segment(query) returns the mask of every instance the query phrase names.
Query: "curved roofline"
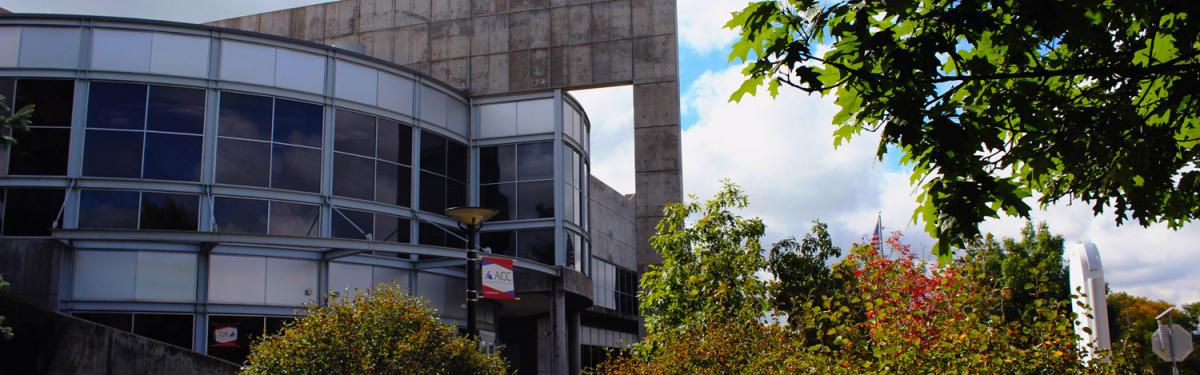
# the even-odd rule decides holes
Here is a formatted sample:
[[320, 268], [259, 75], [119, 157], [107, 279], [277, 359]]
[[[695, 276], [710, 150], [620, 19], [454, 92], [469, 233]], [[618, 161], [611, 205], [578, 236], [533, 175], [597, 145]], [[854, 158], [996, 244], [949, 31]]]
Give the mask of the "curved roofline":
[[383, 59], [321, 43], [270, 34], [202, 24], [150, 19], [92, 15], [29, 13], [0, 14], [0, 20], [12, 19], [21, 20], [52, 20], [83, 21], [92, 20], [125, 23], [136, 23], [157, 26], [163, 26], [240, 35], [286, 43], [312, 48], [335, 52], [340, 55], [346, 55], [414, 75], [424, 81], [432, 82], [449, 92], [456, 94], [465, 101], [469, 101], [468, 90], [457, 88], [422, 72]]

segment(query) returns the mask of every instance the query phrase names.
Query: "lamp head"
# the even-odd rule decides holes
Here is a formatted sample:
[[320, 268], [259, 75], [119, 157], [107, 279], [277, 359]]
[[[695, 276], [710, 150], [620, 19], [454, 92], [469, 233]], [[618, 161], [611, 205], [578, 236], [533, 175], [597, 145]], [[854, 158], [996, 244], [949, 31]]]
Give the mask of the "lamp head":
[[462, 225], [470, 227], [476, 227], [480, 226], [486, 221], [495, 216], [499, 211], [494, 209], [481, 207], [454, 207], [446, 210], [445, 214], [450, 217], [454, 218]]

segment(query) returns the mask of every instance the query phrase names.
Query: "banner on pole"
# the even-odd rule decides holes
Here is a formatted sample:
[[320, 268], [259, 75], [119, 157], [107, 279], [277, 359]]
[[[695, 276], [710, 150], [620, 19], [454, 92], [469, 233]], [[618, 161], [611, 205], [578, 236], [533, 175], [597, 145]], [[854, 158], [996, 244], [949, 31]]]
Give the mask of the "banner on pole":
[[515, 293], [513, 267], [513, 259], [503, 258], [482, 256], [482, 270], [483, 298], [510, 300], [516, 300]]

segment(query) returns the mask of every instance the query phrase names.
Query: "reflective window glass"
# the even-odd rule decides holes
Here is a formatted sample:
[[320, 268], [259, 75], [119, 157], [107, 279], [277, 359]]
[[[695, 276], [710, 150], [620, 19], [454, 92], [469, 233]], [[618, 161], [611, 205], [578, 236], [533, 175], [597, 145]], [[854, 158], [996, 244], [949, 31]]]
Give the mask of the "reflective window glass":
[[467, 193], [468, 195], [466, 184], [453, 180], [447, 180], [446, 199], [446, 208], [455, 207], [462, 207], [467, 206]]
[[554, 194], [553, 183], [550, 181], [541, 181], [537, 182], [524, 182], [518, 183], [517, 190], [517, 194], [519, 198], [517, 209], [517, 219], [527, 219], [550, 218], [554, 217]]
[[259, 140], [270, 140], [273, 108], [273, 101], [271, 97], [226, 92], [222, 92], [220, 98], [219, 123], [219, 132], [221, 136], [235, 137]]
[[319, 105], [281, 99], [277, 99], [275, 103], [275, 117], [273, 138], [275, 142], [279, 142], [316, 147], [320, 147], [322, 130], [322, 107]]
[[14, 108], [20, 108], [30, 104], [36, 105], [30, 123], [34, 126], [61, 126], [66, 127], [70, 125], [72, 114], [74, 81], [67, 80], [19, 79], [17, 83]]
[[70, 131], [66, 128], [32, 128], [26, 132], [15, 132], [13, 136], [17, 142], [9, 146], [10, 153], [9, 160], [9, 175], [66, 175]]
[[313, 205], [272, 201], [270, 207], [269, 233], [275, 235], [304, 236], [312, 237], [320, 235], [319, 214], [319, 206]]
[[193, 339], [193, 316], [178, 314], [135, 314], [134, 320], [133, 333], [184, 348], [191, 348]]
[[465, 182], [467, 180], [469, 148], [465, 145], [454, 141], [447, 141], [447, 178]]
[[394, 216], [382, 214], [375, 214], [374, 228], [375, 232], [374, 239], [380, 241], [406, 243], [410, 242], [410, 222], [406, 219]]
[[436, 213], [443, 213], [446, 208], [446, 180], [444, 177], [427, 172], [422, 172], [420, 184], [420, 204], [421, 210]]
[[446, 146], [446, 138], [431, 132], [423, 131], [421, 138], [421, 169], [440, 174], [445, 174], [446, 170], [446, 157], [447, 153]]
[[375, 160], [346, 154], [334, 153], [334, 176], [333, 187], [335, 195], [368, 200], [374, 199], [373, 192], [375, 185]]
[[380, 119], [378, 125], [377, 152], [380, 159], [403, 164], [411, 165], [411, 158], [412, 132], [411, 127], [386, 120]]
[[84, 176], [137, 178], [141, 176], [141, 164], [143, 140], [144, 133], [126, 131], [87, 130], [84, 151], [84, 161], [83, 172]]
[[515, 146], [511, 145], [504, 146], [480, 147], [480, 183], [489, 183], [515, 181], [516, 175]]
[[151, 130], [197, 134], [203, 134], [205, 100], [205, 90], [201, 89], [170, 86], [161, 86], [151, 85], [149, 89], [149, 100], [147, 129]]
[[182, 181], [199, 181], [201, 168], [202, 142], [202, 137], [200, 136], [147, 132], [145, 149], [143, 177], [149, 179], [173, 180]]
[[375, 117], [356, 112], [339, 109], [336, 114], [335, 150], [370, 157], [375, 157]]
[[[15, 80], [10, 78], [0, 78], [0, 115], [10, 115], [13, 108], [14, 102], [13, 103], [15, 88]], [[5, 106], [10, 110], [3, 110]]]
[[58, 217], [63, 202], [64, 194], [63, 190], [55, 189], [6, 189], [3, 210], [5, 215], [3, 234], [10, 236], [50, 236], [52, 225]]
[[264, 332], [264, 318], [260, 316], [231, 316], [209, 315], [207, 354], [234, 363], [243, 363], [248, 356], [252, 345]]
[[433, 224], [422, 222], [418, 225], [419, 233], [419, 243], [423, 245], [440, 246], [445, 246], [446, 240], [446, 234], [441, 228]]
[[193, 231], [197, 229], [199, 206], [199, 199], [197, 195], [142, 192], [141, 223], [141, 229], [184, 230]]
[[528, 230], [519, 230], [517, 236], [518, 256], [524, 258], [531, 259], [546, 264], [555, 264], [554, 237], [554, 229], [530, 229]]
[[264, 200], [223, 197], [215, 197], [213, 212], [216, 224], [216, 231], [225, 232], [260, 233], [267, 233], [268, 201]]
[[517, 163], [518, 179], [522, 180], [549, 179], [553, 178], [553, 142], [538, 142], [518, 145], [517, 154]]
[[271, 162], [271, 186], [275, 188], [312, 192], [319, 192], [320, 188], [321, 166], [321, 153], [319, 149], [291, 146], [280, 144], [274, 144]]
[[513, 211], [516, 206], [515, 183], [502, 183], [504, 184], [486, 185], [480, 186], [480, 206], [498, 209], [497, 215], [491, 220], [510, 220], [514, 218]]
[[486, 232], [480, 233], [480, 248], [487, 250], [494, 254], [506, 255], [511, 256], [516, 256], [516, 235], [514, 231], [499, 231], [495, 232]]
[[145, 128], [147, 85], [109, 82], [95, 82], [90, 83], [90, 92], [88, 96], [87, 121], [85, 126], [92, 128], [136, 129], [141, 130]]
[[270, 143], [246, 141], [222, 138], [218, 142], [216, 177], [216, 182], [230, 184], [267, 187], [268, 183], [271, 157]]
[[373, 225], [374, 221], [372, 213], [367, 212], [342, 208], [336, 208], [332, 215], [332, 236], [336, 238], [356, 239], [363, 240], [367, 239], [367, 234], [375, 235]]
[[83, 190], [80, 194], [78, 227], [82, 228], [137, 229], [138, 219], [139, 192], [134, 191], [88, 190]]
[[401, 206], [410, 206], [411, 168], [404, 166], [381, 161], [376, 163], [376, 181], [375, 200], [382, 203], [394, 204]]

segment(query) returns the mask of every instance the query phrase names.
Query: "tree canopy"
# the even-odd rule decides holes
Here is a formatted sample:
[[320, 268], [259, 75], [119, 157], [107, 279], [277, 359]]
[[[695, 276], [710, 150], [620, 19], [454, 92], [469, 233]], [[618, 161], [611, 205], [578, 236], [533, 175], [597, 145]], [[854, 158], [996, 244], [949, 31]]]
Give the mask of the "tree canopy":
[[895, 150], [912, 170], [911, 181], [919, 191], [914, 219], [923, 219], [927, 231], [936, 238], [935, 252], [944, 258], [979, 235], [977, 224], [1000, 213], [1027, 217], [1031, 209], [1025, 199], [1034, 196], [1042, 207], [1066, 198], [1088, 202], [1097, 213], [1111, 208], [1119, 224], [1132, 219], [1143, 226], [1163, 221], [1175, 229], [1200, 215], [1200, 91], [1200, 2], [1155, 0], [1138, 1], [892, 0], [773, 0], [753, 3], [734, 15], [727, 27], [738, 29], [741, 37], [734, 44], [729, 58], [746, 62], [744, 83], [730, 98], [735, 101], [765, 85], [771, 96], [784, 86], [810, 93], [833, 94], [841, 110], [833, 118], [835, 146], [868, 131], [881, 134], [877, 158]]

